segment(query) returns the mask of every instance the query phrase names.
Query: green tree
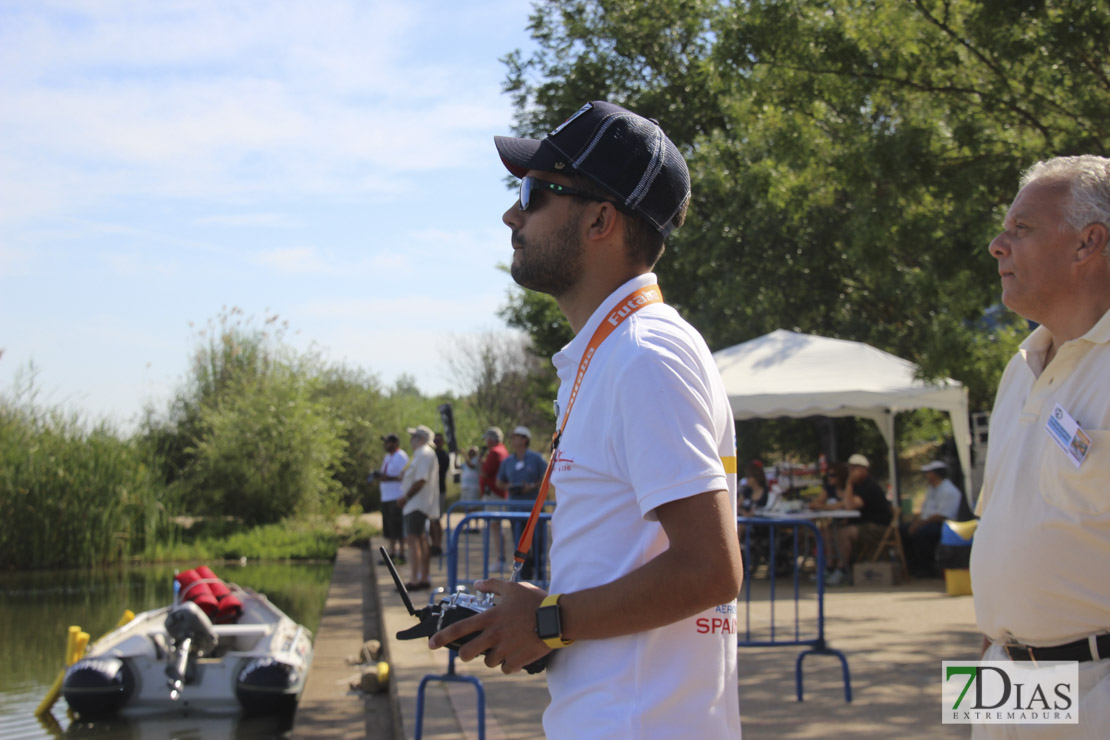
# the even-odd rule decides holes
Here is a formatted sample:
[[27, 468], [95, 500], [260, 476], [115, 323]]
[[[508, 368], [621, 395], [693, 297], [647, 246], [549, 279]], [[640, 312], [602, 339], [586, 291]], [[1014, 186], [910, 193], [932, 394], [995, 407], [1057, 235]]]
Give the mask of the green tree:
[[[483, 430], [494, 424], [508, 430], [519, 424], [529, 426], [535, 438], [553, 428], [554, 371], [549, 362], [532, 351], [528, 338], [517, 334], [488, 332], [470, 337], [457, 337], [444, 355], [444, 361], [456, 384], [464, 393], [464, 404]], [[529, 292], [529, 296], [548, 297]]]
[[1107, 2], [768, 0], [741, 3], [676, 0], [550, 0], [537, 4], [531, 23], [536, 52], [508, 54], [506, 87], [517, 107], [518, 134], [541, 136], [589, 99], [608, 98], [661, 121], [690, 163], [694, 196], [686, 226], [677, 232], [658, 268], [667, 299], [703, 331], [712, 348], [724, 347], [781, 328], [864, 341], [916, 362], [927, 377], [952, 376], [968, 385], [974, 407], [987, 407], [1005, 361], [1024, 327], [1009, 314], [988, 322], [981, 317], [998, 298], [996, 269], [986, 247], [1016, 189], [1019, 172], [1039, 158], [1106, 149], [1110, 132], [1110, 72], [1102, 48], [1110, 23]]
[[230, 515], [251, 523], [269, 523], [292, 515], [313, 513], [333, 507], [348, 482], [342, 457], [358, 411], [357, 403], [350, 411], [339, 402], [328, 404], [328, 394], [337, 395], [343, 382], [354, 382], [337, 371], [326, 371], [314, 352], [296, 353], [284, 341], [287, 326], [272, 314], [260, 322], [234, 308], [225, 310], [200, 331], [188, 378], [163, 416], [149, 409], [140, 434], [145, 446], [166, 462], [161, 472], [171, 494], [169, 503], [175, 513]]
[[332, 366], [320, 371], [314, 396], [327, 407], [328, 417], [341, 420], [341, 436], [345, 451], [333, 475], [341, 489], [343, 502], [345, 506], [358, 505], [365, 509], [376, 508], [380, 500], [373, 485], [368, 480], [368, 472], [380, 466], [382, 447], [380, 437], [386, 433], [380, 423], [387, 413], [389, 401], [382, 392], [379, 380], [370, 373], [343, 366]]
[[341, 487], [336, 477], [346, 445], [342, 438], [344, 426], [315, 395], [319, 383], [301, 376], [286, 367], [278, 367], [261, 377], [244, 379], [214, 405], [205, 407], [201, 416], [199, 438], [187, 479], [193, 503], [210, 501], [210, 508], [203, 509], [234, 516], [249, 524], [261, 524], [330, 510], [338, 500]]

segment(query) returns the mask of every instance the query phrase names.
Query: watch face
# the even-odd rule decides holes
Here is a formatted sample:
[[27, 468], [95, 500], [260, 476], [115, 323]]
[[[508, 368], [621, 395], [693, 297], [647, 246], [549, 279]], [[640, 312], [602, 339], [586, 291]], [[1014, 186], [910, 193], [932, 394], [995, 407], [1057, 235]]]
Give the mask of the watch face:
[[559, 614], [557, 604], [537, 609], [536, 615], [538, 636], [542, 639], [549, 639], [559, 637], [561, 632]]

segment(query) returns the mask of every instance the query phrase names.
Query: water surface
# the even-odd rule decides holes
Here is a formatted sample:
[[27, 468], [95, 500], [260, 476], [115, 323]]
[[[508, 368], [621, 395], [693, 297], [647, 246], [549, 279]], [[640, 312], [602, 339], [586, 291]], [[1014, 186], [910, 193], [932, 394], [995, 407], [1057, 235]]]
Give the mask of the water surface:
[[[237, 738], [280, 737], [287, 728], [271, 719], [191, 718], [85, 723], [70, 715], [64, 698], [60, 698], [48, 716], [39, 721], [33, 714], [63, 667], [68, 626], [78, 625], [95, 639], [114, 628], [126, 608], [138, 612], [166, 605], [172, 600], [174, 570], [194, 567], [197, 563], [85, 571], [46, 571], [0, 574], [0, 738], [41, 738], [61, 736], [139, 738]], [[332, 563], [284, 563], [208, 564], [218, 576], [265, 594], [278, 608], [316, 634], [331, 577]]]

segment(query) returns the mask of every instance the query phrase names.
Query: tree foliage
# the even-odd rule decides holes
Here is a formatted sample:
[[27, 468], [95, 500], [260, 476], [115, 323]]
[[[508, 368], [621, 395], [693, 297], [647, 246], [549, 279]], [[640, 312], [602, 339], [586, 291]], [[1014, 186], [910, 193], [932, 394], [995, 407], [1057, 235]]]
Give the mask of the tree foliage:
[[444, 361], [456, 384], [462, 391], [469, 414], [483, 430], [495, 425], [507, 430], [521, 424], [529, 427], [535, 439], [553, 427], [554, 372], [549, 363], [532, 350], [528, 338], [520, 334], [487, 332], [469, 337], [457, 337], [445, 353]]
[[288, 517], [316, 513], [337, 501], [340, 485], [335, 477], [345, 446], [341, 436], [344, 424], [328, 412], [328, 406], [313, 396], [317, 383], [279, 366], [263, 376], [234, 384], [218, 403], [202, 408], [195, 458], [187, 476], [194, 504], [210, 500], [211, 508], [250, 524], [273, 523]]
[[[1010, 315], [984, 322], [984, 311], [998, 300], [997, 269], [986, 248], [1026, 166], [1049, 156], [1104, 151], [1110, 139], [1110, 72], [1102, 45], [1110, 26], [1107, 3], [991, 0], [770, 0], [742, 2], [699, 0], [549, 0], [537, 4], [529, 27], [539, 47], [530, 55], [508, 54], [506, 89], [514, 98], [519, 135], [541, 136], [590, 99], [610, 99], [659, 120], [690, 162], [694, 196], [688, 221], [676, 234], [658, 267], [666, 296], [703, 332], [712, 348], [728, 346], [782, 328], [866, 342], [916, 362], [927, 377], [952, 376], [968, 385], [974, 407], [988, 407], [997, 378], [1023, 327]], [[519, 293], [506, 311], [528, 321], [527, 305]]]

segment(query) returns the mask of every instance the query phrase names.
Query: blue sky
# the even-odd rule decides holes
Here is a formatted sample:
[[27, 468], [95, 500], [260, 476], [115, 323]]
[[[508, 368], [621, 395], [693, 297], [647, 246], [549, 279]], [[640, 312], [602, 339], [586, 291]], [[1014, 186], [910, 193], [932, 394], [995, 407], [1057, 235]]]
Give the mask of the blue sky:
[[510, 260], [509, 232], [499, 217], [512, 200], [491, 137], [511, 130], [512, 106], [500, 87], [505, 71], [498, 58], [516, 48], [531, 48], [525, 27], [531, 4], [522, 0], [317, 0], [294, 2], [235, 0], [4, 0], [0, 8], [0, 393], [11, 395], [15, 378], [34, 363], [40, 400], [129, 427], [146, 402], [160, 408], [184, 379], [198, 330], [233, 305], [260, 319], [273, 313], [288, 322], [299, 349], [315, 343], [329, 359], [373, 371], [388, 385], [408, 373], [427, 394], [453, 389], [441, 349], [472, 333], [506, 330], [494, 313], [505, 301], [512, 280], [496, 267]]

